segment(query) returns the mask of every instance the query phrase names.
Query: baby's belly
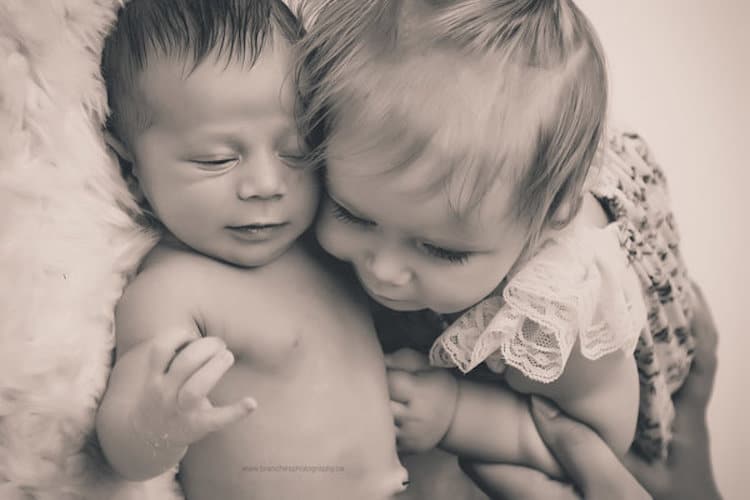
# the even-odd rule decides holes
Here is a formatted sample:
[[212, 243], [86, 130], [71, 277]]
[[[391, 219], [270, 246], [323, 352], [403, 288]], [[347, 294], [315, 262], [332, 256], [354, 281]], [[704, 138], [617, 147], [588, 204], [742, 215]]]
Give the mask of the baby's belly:
[[407, 477], [396, 456], [393, 421], [389, 410], [382, 356], [374, 339], [341, 330], [340, 338], [329, 332], [319, 338], [303, 336], [287, 362], [263, 364], [244, 362], [242, 356], [213, 393], [212, 398], [216, 403], [229, 402], [247, 394], [257, 399], [258, 407], [254, 413], [238, 423], [208, 437], [192, 446], [181, 465], [181, 481], [188, 500], [239, 499], [295, 500], [300, 499], [387, 499], [398, 493]]

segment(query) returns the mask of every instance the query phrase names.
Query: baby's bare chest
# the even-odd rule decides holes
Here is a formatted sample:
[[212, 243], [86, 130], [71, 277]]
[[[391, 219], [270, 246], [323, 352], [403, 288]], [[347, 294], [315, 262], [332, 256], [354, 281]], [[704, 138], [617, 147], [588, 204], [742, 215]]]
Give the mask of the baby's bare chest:
[[361, 351], [363, 346], [377, 350], [377, 343], [371, 318], [360, 292], [353, 283], [321, 268], [307, 266], [297, 267], [291, 266], [282, 272], [263, 274], [259, 273], [244, 275], [240, 272], [222, 281], [221, 288], [213, 287], [212, 298], [201, 305], [200, 315], [204, 334], [222, 338], [235, 356], [236, 366], [251, 366], [254, 371], [274, 372], [323, 358], [330, 362], [341, 363], [352, 357], [351, 350]]

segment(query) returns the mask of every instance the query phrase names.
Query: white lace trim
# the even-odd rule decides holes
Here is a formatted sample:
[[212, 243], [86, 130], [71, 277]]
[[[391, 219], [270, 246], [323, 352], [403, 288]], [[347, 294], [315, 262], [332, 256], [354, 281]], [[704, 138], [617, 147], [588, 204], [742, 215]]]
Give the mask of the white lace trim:
[[436, 340], [430, 352], [431, 363], [437, 366], [458, 367], [464, 374], [484, 362], [495, 372], [502, 372], [506, 365], [517, 369], [530, 379], [545, 383], [554, 381], [561, 375], [576, 341], [580, 339], [580, 350], [584, 357], [594, 360], [620, 349], [632, 353], [641, 330], [646, 325], [646, 313], [639, 282], [620, 249], [615, 225], [602, 229], [576, 227], [557, 238], [548, 240], [537, 253], [508, 283], [502, 294], [489, 297], [463, 315]]

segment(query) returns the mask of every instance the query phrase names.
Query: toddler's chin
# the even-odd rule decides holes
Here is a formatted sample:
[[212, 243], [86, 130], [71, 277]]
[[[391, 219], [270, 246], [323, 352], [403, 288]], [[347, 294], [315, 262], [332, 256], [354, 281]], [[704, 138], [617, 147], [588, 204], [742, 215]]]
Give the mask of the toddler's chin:
[[410, 301], [394, 301], [374, 294], [365, 288], [368, 295], [375, 301], [381, 305], [389, 309], [401, 312], [415, 311], [425, 309], [424, 305]]

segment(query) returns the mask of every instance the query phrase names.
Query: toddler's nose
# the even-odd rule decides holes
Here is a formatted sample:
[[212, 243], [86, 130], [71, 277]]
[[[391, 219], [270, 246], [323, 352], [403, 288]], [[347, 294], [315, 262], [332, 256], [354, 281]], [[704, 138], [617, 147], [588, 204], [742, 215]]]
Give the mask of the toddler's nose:
[[370, 273], [381, 283], [386, 286], [393, 287], [405, 286], [411, 279], [411, 273], [407, 267], [403, 265], [398, 257], [391, 252], [382, 250], [376, 252], [369, 256], [367, 262]]

